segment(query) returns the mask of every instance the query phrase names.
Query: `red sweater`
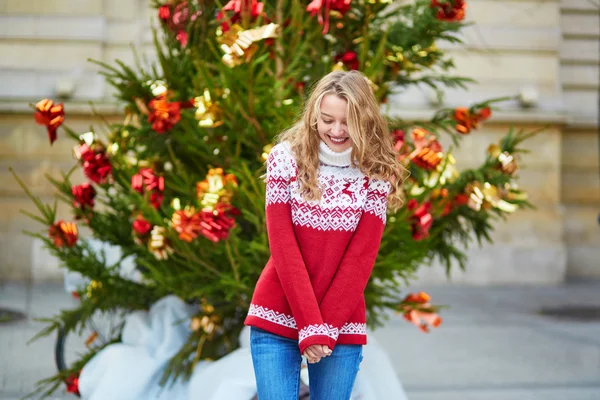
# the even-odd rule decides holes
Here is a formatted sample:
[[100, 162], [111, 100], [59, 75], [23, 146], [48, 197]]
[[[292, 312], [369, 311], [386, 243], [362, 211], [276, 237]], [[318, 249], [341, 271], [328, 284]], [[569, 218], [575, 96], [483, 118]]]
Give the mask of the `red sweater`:
[[328, 345], [332, 350], [336, 344], [366, 344], [366, 312], [364, 292], [376, 258], [386, 221], [387, 198], [391, 186], [389, 182], [368, 178], [357, 168], [350, 166], [350, 149], [341, 153], [334, 152], [322, 141], [319, 150], [320, 165], [318, 179], [323, 188], [321, 201], [305, 201], [298, 191], [297, 166], [288, 143], [280, 143], [273, 147], [267, 160], [266, 191], [266, 219], [271, 255], [257, 283], [245, 324], [282, 336], [298, 340], [301, 354], [309, 346], [315, 344]]

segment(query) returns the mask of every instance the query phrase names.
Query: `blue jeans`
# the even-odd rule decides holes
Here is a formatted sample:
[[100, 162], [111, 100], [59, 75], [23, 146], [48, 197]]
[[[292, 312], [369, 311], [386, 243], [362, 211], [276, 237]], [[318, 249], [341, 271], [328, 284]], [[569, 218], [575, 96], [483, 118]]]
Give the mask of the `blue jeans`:
[[[302, 360], [297, 341], [273, 334], [251, 326], [250, 345], [257, 385], [258, 400], [298, 400], [300, 380], [300, 372]], [[336, 345], [331, 355], [323, 358], [317, 363], [308, 365], [311, 400], [349, 400], [362, 357], [362, 345]]]

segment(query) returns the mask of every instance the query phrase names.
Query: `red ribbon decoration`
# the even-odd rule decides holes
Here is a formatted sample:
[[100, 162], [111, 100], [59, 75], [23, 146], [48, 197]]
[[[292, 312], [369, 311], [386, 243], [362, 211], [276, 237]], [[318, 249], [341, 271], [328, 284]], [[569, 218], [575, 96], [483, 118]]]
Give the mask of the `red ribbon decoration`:
[[46, 126], [51, 146], [57, 138], [56, 130], [64, 122], [64, 110], [63, 103], [57, 104], [55, 105], [53, 101], [48, 99], [44, 99], [36, 104], [36, 111], [34, 115], [36, 123]]
[[78, 239], [78, 233], [77, 226], [72, 222], [67, 222], [60, 220], [55, 223], [49, 227], [49, 237], [53, 240], [55, 247], [61, 248], [65, 246], [70, 247], [74, 246]]
[[141, 168], [138, 174], [133, 175], [131, 181], [131, 187], [142, 195], [145, 191], [150, 193], [150, 202], [157, 210], [162, 203], [164, 196], [162, 192], [164, 191], [164, 177], [160, 176], [156, 176], [151, 168]]

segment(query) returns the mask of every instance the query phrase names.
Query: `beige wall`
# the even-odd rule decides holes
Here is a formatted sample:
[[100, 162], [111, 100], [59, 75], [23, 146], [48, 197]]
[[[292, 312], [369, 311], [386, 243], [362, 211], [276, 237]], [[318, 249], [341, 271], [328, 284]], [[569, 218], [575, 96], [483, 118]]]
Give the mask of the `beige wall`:
[[[600, 207], [597, 116], [599, 60], [598, 47], [600, 15], [588, 0], [468, 0], [467, 18], [477, 24], [463, 31], [466, 48], [446, 47], [454, 55], [459, 74], [476, 78], [480, 83], [468, 91], [448, 90], [444, 106], [457, 106], [496, 96], [517, 95], [522, 89], [534, 89], [539, 95], [538, 107], [524, 110], [517, 101], [509, 102], [485, 127], [468, 138], [457, 155], [462, 166], [468, 167], [481, 161], [486, 147], [513, 126], [531, 129], [546, 126], [546, 130], [526, 144], [533, 152], [524, 157], [521, 181], [537, 207], [537, 211], [524, 211], [510, 218], [508, 224], [498, 223], [494, 236], [495, 244], [471, 250], [467, 272], [454, 274], [453, 281], [477, 284], [490, 284], [507, 282], [554, 283], [569, 277], [600, 277], [600, 227], [596, 220]], [[74, 97], [66, 103], [70, 126], [86, 132], [91, 119], [86, 101], [93, 100], [104, 114], [118, 118], [119, 111], [111, 103], [109, 89], [93, 64], [86, 62], [90, 58], [112, 63], [116, 57], [132, 65], [130, 42], [153, 59], [147, 0], [0, 0], [0, 55], [0, 100], [0, 279], [60, 279], [55, 262], [44, 257], [37, 243], [20, 233], [24, 229], [37, 231], [40, 226], [18, 212], [18, 208], [33, 209], [8, 172], [11, 165], [36, 194], [50, 201], [53, 190], [43, 177], [47, 172], [55, 176], [73, 165], [70, 141], [58, 141], [50, 148], [43, 128], [33, 124], [28, 104], [44, 97], [55, 98], [55, 83], [65, 80], [75, 83]], [[391, 100], [395, 112], [406, 118], [419, 118], [432, 113], [431, 93], [426, 90], [414, 89]], [[446, 282], [442, 268], [426, 268], [419, 274], [423, 282]]]
[[598, 130], [600, 59], [600, 14], [597, 6], [587, 0], [561, 0], [562, 16], [561, 20], [562, 42], [560, 55], [561, 71], [561, 82], [565, 106], [569, 116], [562, 137], [562, 150], [561, 165], [562, 169], [561, 202], [564, 206], [565, 240], [567, 246], [568, 276], [581, 278], [600, 277], [600, 222], [598, 218], [600, 214], [600, 168], [598, 155], [600, 151]]

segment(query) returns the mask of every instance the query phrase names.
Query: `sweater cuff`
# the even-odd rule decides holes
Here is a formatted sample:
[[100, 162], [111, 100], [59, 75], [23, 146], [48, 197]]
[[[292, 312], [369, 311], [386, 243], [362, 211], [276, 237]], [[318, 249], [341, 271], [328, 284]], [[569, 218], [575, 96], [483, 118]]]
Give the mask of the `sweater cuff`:
[[335, 348], [336, 340], [326, 335], [314, 335], [302, 340], [299, 344], [300, 353], [303, 354], [306, 349], [312, 345], [326, 345], [332, 350]]

